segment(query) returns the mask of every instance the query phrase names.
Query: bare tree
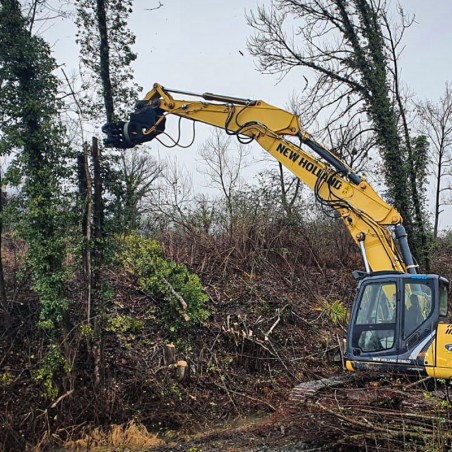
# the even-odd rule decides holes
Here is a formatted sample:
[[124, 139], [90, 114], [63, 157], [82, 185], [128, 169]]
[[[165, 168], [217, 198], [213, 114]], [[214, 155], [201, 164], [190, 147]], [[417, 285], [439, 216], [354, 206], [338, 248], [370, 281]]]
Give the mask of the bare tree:
[[202, 158], [203, 170], [208, 176], [212, 185], [220, 190], [224, 196], [228, 218], [229, 229], [232, 229], [234, 214], [234, 205], [233, 198], [235, 193], [241, 186], [241, 171], [250, 165], [247, 159], [250, 153], [251, 149], [240, 143], [237, 144], [237, 149], [231, 149], [231, 138], [225, 135], [223, 131], [215, 129], [200, 149], [200, 154]]
[[437, 238], [439, 225], [439, 219], [440, 215], [443, 211], [441, 207], [452, 203], [447, 194], [452, 192], [452, 87], [446, 82], [445, 91], [437, 104], [430, 101], [421, 102], [417, 104], [417, 111], [419, 115], [420, 121], [419, 131], [426, 136], [430, 144], [429, 153], [430, 163], [435, 179], [434, 229], [433, 230], [434, 238]]
[[378, 159], [375, 150], [377, 143], [375, 135], [365, 117], [358, 117], [354, 114], [343, 116], [334, 114], [334, 110], [330, 115], [323, 115], [321, 111], [316, 109], [305, 96], [313, 93], [305, 86], [305, 94], [300, 95], [296, 94], [292, 95], [289, 104], [289, 110], [299, 116], [304, 127], [317, 137], [319, 141], [323, 140], [327, 147], [349, 166], [357, 172], [366, 174], [367, 176], [378, 172], [374, 162]]
[[27, 18], [29, 26], [30, 33], [32, 32], [38, 35], [45, 32], [49, 27], [52, 21], [63, 18], [67, 18], [70, 16], [71, 4], [70, 0], [22, 0], [20, 2], [23, 15]]
[[190, 221], [191, 212], [194, 200], [192, 179], [189, 173], [174, 159], [166, 161], [163, 167], [155, 190], [146, 198], [145, 203], [146, 212], [148, 215], [147, 222], [153, 224], [158, 223], [160, 228], [170, 227], [174, 225], [179, 226], [188, 231], [192, 231], [193, 227]]
[[164, 165], [158, 162], [147, 153], [142, 153], [132, 150], [121, 152], [120, 159], [120, 169], [119, 167], [120, 184], [117, 194], [117, 204], [115, 210], [115, 214], [119, 220], [120, 226], [119, 230], [124, 231], [137, 230], [140, 224], [141, 217], [147, 210], [146, 204], [153, 191], [157, 189], [156, 181], [161, 177]]

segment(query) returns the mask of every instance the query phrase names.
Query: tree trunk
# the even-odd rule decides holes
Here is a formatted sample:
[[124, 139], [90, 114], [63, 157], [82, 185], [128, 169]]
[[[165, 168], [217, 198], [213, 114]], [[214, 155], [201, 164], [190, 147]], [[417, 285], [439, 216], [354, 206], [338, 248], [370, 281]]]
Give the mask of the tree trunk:
[[93, 137], [91, 153], [93, 164], [93, 236], [95, 244], [94, 261], [95, 266], [94, 285], [97, 288], [99, 277], [98, 273], [100, 272], [103, 264], [103, 259], [104, 255], [103, 250], [104, 226], [104, 208], [102, 196], [102, 189], [100, 152], [97, 138]]
[[436, 187], [435, 200], [434, 223], [433, 236], [436, 241], [438, 234], [439, 223], [440, 207], [441, 182], [442, 162], [442, 155], [440, 154], [438, 159], [437, 174]]
[[164, 353], [164, 362], [166, 366], [168, 366], [175, 363], [176, 362], [175, 353], [175, 348], [174, 344], [170, 343], [171, 344], [165, 344]]
[[6, 291], [6, 287], [4, 278], [3, 263], [2, 245], [3, 223], [3, 217], [2, 219], [3, 211], [3, 202], [2, 179], [0, 173], [0, 303], [2, 310], [2, 321], [4, 329], [8, 329], [10, 326], [10, 316], [8, 306], [8, 301]]
[[279, 176], [281, 192], [281, 202], [284, 210], [286, 214], [287, 218], [291, 220], [293, 217], [293, 207], [295, 204], [298, 194], [301, 183], [301, 180], [297, 178], [295, 182], [296, 186], [293, 194], [290, 200], [288, 198], [288, 193], [290, 186], [287, 189], [284, 178], [284, 170], [282, 164], [278, 162], [279, 170]]
[[106, 13], [105, 0], [97, 0], [97, 18], [100, 40], [99, 44], [100, 56], [100, 74], [103, 90], [104, 103], [106, 111], [107, 122], [112, 122], [114, 117], [114, 111], [113, 94], [110, 76], [110, 52], [108, 40], [107, 26]]
[[92, 290], [92, 264], [91, 260], [92, 234], [92, 180], [89, 168], [89, 153], [90, 149], [87, 143], [83, 144], [83, 154], [78, 155], [78, 167], [79, 187], [80, 199], [83, 204], [82, 223], [82, 235], [86, 240], [83, 252], [83, 265], [86, 288], [86, 319], [89, 325], [91, 318]]
[[[92, 221], [92, 235], [94, 242], [94, 248], [91, 257], [92, 267], [90, 267], [91, 277], [91, 292], [90, 296], [95, 298], [99, 302], [101, 298], [102, 286], [102, 273], [104, 261], [104, 208], [102, 196], [101, 163], [100, 151], [97, 138], [93, 137], [92, 141], [91, 154], [93, 165], [93, 195], [92, 208], [93, 212]], [[103, 371], [104, 367], [103, 362], [103, 344], [101, 330], [99, 327], [99, 337], [92, 348], [95, 368], [95, 386], [103, 385]]]

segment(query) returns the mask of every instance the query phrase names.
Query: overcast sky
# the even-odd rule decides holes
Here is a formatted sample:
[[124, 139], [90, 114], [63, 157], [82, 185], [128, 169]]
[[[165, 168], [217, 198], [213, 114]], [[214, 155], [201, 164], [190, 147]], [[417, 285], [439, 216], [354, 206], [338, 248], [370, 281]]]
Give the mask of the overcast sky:
[[[164, 6], [154, 11], [146, 10], [158, 6], [158, 0], [135, 0], [130, 26], [137, 39], [135, 50], [139, 56], [134, 65], [136, 80], [147, 92], [155, 81], [165, 86], [197, 92], [210, 92], [234, 95], [239, 97], [258, 98], [275, 105], [285, 107], [291, 94], [304, 85], [303, 76], [305, 69], [299, 69], [291, 73], [279, 83], [276, 76], [262, 75], [256, 69], [256, 61], [247, 53], [246, 44], [253, 30], [246, 23], [245, 13], [256, 9], [257, 4], [269, 5], [271, 0], [161, 0]], [[452, 81], [452, 0], [427, 1], [423, 0], [401, 0], [401, 4], [406, 11], [416, 16], [416, 22], [406, 33], [404, 42], [405, 48], [400, 61], [403, 81], [418, 99], [438, 99], [442, 92], [446, 81]], [[66, 64], [67, 69], [78, 68], [78, 52], [74, 36], [75, 28], [66, 20], [61, 20], [45, 33], [52, 44], [57, 61]], [[210, 133], [206, 125], [197, 128], [197, 140], [191, 149], [170, 150], [153, 148], [159, 155], [175, 155], [194, 175], [195, 185], [199, 190], [205, 183], [196, 175], [197, 159], [197, 150]], [[452, 211], [443, 217], [442, 227], [449, 227], [452, 222]], [[189, 142], [191, 128], [185, 128]]]

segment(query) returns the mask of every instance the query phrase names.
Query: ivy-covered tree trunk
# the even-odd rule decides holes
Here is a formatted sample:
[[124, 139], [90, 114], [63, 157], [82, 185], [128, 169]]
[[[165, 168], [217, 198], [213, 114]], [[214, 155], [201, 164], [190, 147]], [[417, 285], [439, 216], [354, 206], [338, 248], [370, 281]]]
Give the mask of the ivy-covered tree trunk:
[[133, 0], [76, 0], [76, 23], [78, 28], [77, 41], [80, 46], [81, 64], [91, 72], [93, 79], [82, 87], [86, 89], [86, 94], [82, 101], [83, 113], [87, 116], [103, 122], [112, 120], [115, 114], [122, 116], [131, 110], [141, 90], [133, 81], [133, 71], [130, 64], [137, 58], [131, 48], [135, 41], [135, 35], [127, 28], [128, 18], [132, 10]]
[[2, 176], [0, 171], [0, 304], [2, 311], [1, 319], [3, 327], [6, 331], [10, 325], [10, 317], [9, 313], [8, 300], [6, 290], [6, 286], [4, 277], [3, 264], [3, 252], [2, 248], [3, 230], [3, 201], [2, 180]]
[[41, 326], [56, 331], [68, 306], [64, 288], [64, 274], [63, 265], [66, 235], [62, 230], [67, 227], [63, 196], [61, 190], [61, 179], [67, 175], [66, 162], [68, 145], [63, 145], [64, 130], [56, 120], [58, 113], [58, 103], [56, 98], [59, 82], [52, 73], [56, 67], [48, 46], [42, 39], [31, 34], [28, 29], [26, 19], [22, 16], [20, 4], [17, 0], [2, 0], [0, 14], [0, 49], [1, 77], [4, 83], [1, 106], [3, 117], [7, 119], [2, 127], [4, 148], [20, 150], [12, 167], [18, 169], [23, 182], [22, 189], [24, 204], [21, 212], [22, 218], [20, 232], [27, 245], [28, 251], [28, 262], [33, 272], [33, 287], [40, 297], [41, 305]]
[[38, 297], [40, 306], [38, 327], [45, 331], [47, 351], [43, 356], [35, 375], [35, 381], [42, 383], [45, 398], [56, 399], [65, 380], [60, 378], [70, 369], [64, 365], [70, 361], [73, 353], [69, 332], [74, 330], [69, 321], [69, 302], [66, 289], [66, 270], [64, 266], [67, 247], [70, 242], [70, 216], [69, 199], [64, 192], [64, 181], [71, 175], [68, 164], [70, 157], [70, 147], [64, 141], [65, 131], [58, 119], [60, 104], [57, 100], [59, 81], [53, 74], [57, 66], [51, 55], [49, 46], [43, 39], [30, 33], [29, 21], [22, 15], [20, 3], [16, 0], [2, 0], [0, 11], [0, 78], [3, 82], [0, 103], [2, 122], [2, 153], [16, 153], [6, 176], [20, 188], [21, 207], [15, 212], [19, 235], [27, 245], [26, 263], [31, 272], [31, 287]]
[[[77, 10], [78, 42], [81, 47], [81, 63], [91, 71], [94, 83], [90, 86], [83, 86], [89, 91], [94, 90], [102, 95], [87, 96], [83, 99], [82, 106], [86, 115], [102, 122], [112, 122], [117, 109], [124, 111], [129, 108], [135, 102], [138, 90], [136, 86], [131, 86], [132, 72], [129, 64], [137, 57], [130, 49], [136, 37], [127, 29], [128, 17], [132, 10], [132, 0], [76, 0]], [[95, 246], [93, 252], [93, 267], [94, 273], [100, 270], [103, 264], [102, 252], [103, 242], [108, 238], [107, 227], [105, 221], [105, 209], [108, 208], [104, 193], [112, 190], [108, 184], [117, 178], [111, 176], [115, 173], [114, 157], [110, 155], [101, 155], [102, 149], [98, 146], [97, 139], [93, 139], [91, 154], [93, 165], [93, 196], [93, 237], [95, 241]], [[108, 174], [108, 178], [103, 177]]]
[[112, 87], [110, 75], [110, 54], [107, 30], [107, 24], [105, 0], [97, 0], [97, 21], [99, 33], [100, 72], [100, 78], [102, 83], [104, 103], [107, 122], [113, 122], [114, 108]]
[[[93, 86], [85, 86], [88, 91], [94, 89], [103, 96], [86, 96], [82, 103], [87, 116], [103, 122], [110, 122], [114, 120], [115, 107], [134, 102], [136, 95], [136, 89], [129, 86], [131, 76], [130, 63], [135, 57], [129, 47], [134, 41], [134, 36], [126, 28], [128, 16], [132, 9], [132, 0], [76, 0], [77, 9], [78, 41], [81, 46], [81, 61], [92, 73], [94, 81]], [[102, 274], [105, 264], [105, 250], [113, 229], [108, 227], [105, 220], [106, 196], [108, 180], [104, 176], [115, 172], [113, 155], [101, 155], [101, 150], [97, 138], [93, 137], [91, 151], [93, 173], [92, 178], [92, 211], [88, 213], [93, 216], [88, 221], [92, 228], [87, 246], [91, 251], [91, 262], [88, 267], [90, 274], [85, 276], [90, 280], [88, 305], [92, 306], [93, 314], [97, 314], [96, 326], [97, 338], [90, 346], [94, 363], [94, 378], [96, 386], [103, 384], [102, 328], [101, 301], [104, 288]]]

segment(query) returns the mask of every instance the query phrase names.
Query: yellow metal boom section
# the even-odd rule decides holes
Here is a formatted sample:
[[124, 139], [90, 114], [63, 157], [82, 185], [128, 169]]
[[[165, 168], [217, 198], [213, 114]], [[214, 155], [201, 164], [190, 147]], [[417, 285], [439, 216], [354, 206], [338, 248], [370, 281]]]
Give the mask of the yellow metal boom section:
[[[153, 90], [146, 95], [145, 100], [154, 106], [157, 101], [159, 107], [166, 113], [201, 122], [255, 139], [264, 149], [315, 192], [318, 197], [336, 210], [356, 243], [363, 244], [371, 271], [407, 271], [406, 266], [401, 257], [390, 232], [386, 226], [399, 224], [403, 221], [397, 210], [385, 202], [364, 179], [357, 185], [353, 184], [328, 164], [306, 152], [300, 147], [288, 140], [283, 136], [299, 136], [302, 141], [311, 137], [308, 133], [302, 130], [298, 116], [268, 104], [262, 101], [234, 103], [234, 98], [210, 95], [212, 99], [227, 103], [217, 103], [181, 100], [176, 100], [161, 85], [155, 84]], [[152, 133], [157, 125], [143, 133]]]

